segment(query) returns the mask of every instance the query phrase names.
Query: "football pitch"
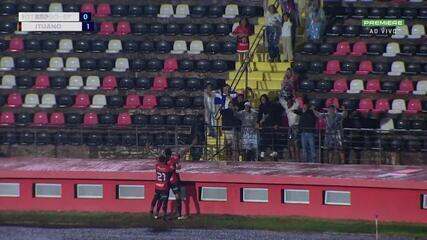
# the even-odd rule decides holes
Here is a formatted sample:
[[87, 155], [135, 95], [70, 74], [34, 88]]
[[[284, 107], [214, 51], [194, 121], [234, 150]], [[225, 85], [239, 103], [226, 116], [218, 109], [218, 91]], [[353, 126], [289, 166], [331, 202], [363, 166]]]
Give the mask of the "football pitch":
[[[375, 239], [375, 225], [373, 221], [328, 220], [296, 217], [251, 217], [207, 215], [195, 215], [185, 220], [179, 221], [173, 221], [153, 220], [148, 214], [122, 213], [97, 213], [75, 212], [0, 212], [0, 239], [15, 240], [54, 240], [75, 240], [121, 239], [125, 240], [150, 239], [268, 239], [321, 240], [336, 240]], [[384, 223], [380, 221], [378, 230], [381, 240], [427, 239], [427, 226], [422, 224], [394, 223]]]

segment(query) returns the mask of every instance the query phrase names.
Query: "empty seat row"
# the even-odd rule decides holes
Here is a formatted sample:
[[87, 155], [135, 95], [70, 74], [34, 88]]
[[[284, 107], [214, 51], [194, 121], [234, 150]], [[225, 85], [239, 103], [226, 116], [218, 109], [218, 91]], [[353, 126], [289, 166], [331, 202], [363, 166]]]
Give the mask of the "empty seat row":
[[[407, 92], [410, 93], [409, 88], [414, 85], [407, 84], [409, 83], [405, 79], [401, 85], [399, 81], [381, 81], [378, 79], [367, 79], [366, 82], [365, 89], [361, 91], [364, 93], [384, 93], [393, 94], [398, 92], [403, 94]], [[333, 91], [338, 92], [346, 92], [348, 88], [347, 84], [344, 83], [345, 79], [337, 79], [336, 81], [332, 81], [324, 79], [315, 81], [307, 79], [308, 80], [301, 80], [301, 83], [299, 85], [299, 90], [305, 92], [310, 92], [314, 91], [322, 93], [325, 93]], [[417, 95], [426, 95], [425, 91], [424, 80], [418, 82], [416, 91], [413, 91], [412, 94]], [[358, 84], [357, 88], [359, 89], [362, 82], [359, 81], [362, 79], [355, 79], [354, 85]], [[356, 89], [356, 86], [352, 87]]]
[[181, 144], [183, 145], [191, 143], [192, 139], [187, 133], [179, 133], [178, 135], [165, 133], [151, 133], [148, 131], [129, 131], [125, 132], [121, 131], [112, 131], [109, 133], [101, 133], [95, 130], [91, 131], [86, 130], [85, 133], [77, 131], [70, 132], [60, 131], [52, 133], [45, 131], [40, 131], [34, 132], [29, 130], [20, 132], [10, 131], [0, 133], [0, 144], [7, 145], [21, 144], [22, 145], [65, 145], [78, 146], [82, 145], [93, 146], [108, 146], [112, 147], [121, 146], [131, 147], [136, 146], [144, 146], [148, 145], [153, 146], [160, 146]]
[[[323, 91], [329, 91], [333, 93], [353, 93], [351, 94], [360, 93], [391, 93], [402, 94], [427, 95], [427, 80], [418, 81], [416, 84], [416, 89], [414, 89], [414, 82], [408, 79], [405, 79], [399, 82], [393, 81], [384, 81], [382, 82], [378, 79], [368, 79], [366, 82], [362, 79], [353, 79], [349, 84], [346, 78], [341, 78], [334, 81], [332, 89], [326, 89], [326, 87], [331, 87], [331, 85], [325, 86], [321, 86]], [[299, 90], [305, 92], [311, 92], [317, 90], [315, 86], [317, 84], [313, 81], [309, 80], [302, 80], [299, 86]], [[383, 85], [383, 90], [381, 85]]]
[[65, 59], [65, 65], [62, 57], [52, 57], [48, 60], [47, 58], [36, 58], [32, 59], [25, 57], [18, 57], [15, 59], [12, 57], [1, 57], [0, 62], [0, 71], [23, 70], [37, 70], [58, 71], [70, 71], [72, 72], [80, 70], [92, 71], [94, 70], [119, 72], [134, 71], [149, 71], [153, 72], [157, 71], [172, 72], [177, 70], [184, 72], [194, 71], [205, 72], [223, 72], [231, 69], [235, 66], [224, 60], [219, 59], [210, 61], [210, 60], [178, 60], [175, 58], [168, 58], [164, 60], [154, 59], [139, 59], [141, 58], [130, 59], [121, 57], [114, 59], [102, 58], [104, 59], [86, 58], [81, 60], [77, 57], [69, 57]]
[[[327, 34], [329, 36], [335, 36], [354, 37], [359, 36], [363, 37], [372, 36], [388, 36], [389, 34], [388, 32], [380, 32], [376, 33], [372, 32], [372, 27], [362, 27], [358, 25], [346, 25], [334, 24], [328, 29]], [[407, 25], [399, 26], [395, 27], [393, 34], [390, 34], [393, 39], [399, 39], [407, 38], [412, 39], [418, 39], [426, 35], [425, 26], [421, 24], [414, 24], [411, 29], [411, 34], [409, 33], [409, 29]]]
[[403, 7], [369, 7], [371, 8], [363, 7], [338, 7], [326, 8], [326, 12], [330, 15], [334, 15], [340, 17], [365, 18], [369, 18], [376, 19], [380, 18], [389, 19], [394, 19], [398, 18], [407, 19], [427, 19], [427, 8], [409, 8], [411, 7], [406, 8], [402, 6]]
[[161, 125], [165, 124], [170, 125], [191, 125], [194, 120], [194, 115], [189, 115], [182, 116], [180, 115], [169, 115], [165, 116], [161, 115], [154, 115], [132, 114], [126, 112], [122, 112], [117, 114], [107, 113], [100, 114], [95, 112], [89, 112], [82, 114], [78, 113], [74, 113], [52, 112], [54, 113], [40, 112], [33, 113], [25, 112], [18, 113], [6, 112], [2, 112], [0, 115], [0, 125], [23, 125], [46, 126], [55, 126], [68, 124], [71, 125], [79, 125], [96, 127], [98, 125], [107, 125], [128, 126], [133, 125], [138, 126], [142, 126], [150, 124], [155, 125]]
[[233, 18], [239, 15], [250, 17], [258, 16], [260, 14], [261, 8], [254, 6], [239, 6], [235, 4], [229, 4], [225, 6], [215, 5], [206, 6], [204, 5], [198, 5], [190, 6], [187, 4], [179, 4], [174, 8], [171, 4], [153, 5], [130, 5], [102, 3], [95, 5], [91, 2], [85, 3], [81, 5], [73, 4], [50, 3], [50, 4], [37, 3], [33, 4], [24, 3], [16, 4], [10, 2], [0, 3], [0, 15], [15, 15], [21, 12], [84, 12], [91, 13], [93, 17], [106, 17], [110, 16], [125, 17], [135, 17], [148, 16], [184, 18], [189, 15], [193, 17], [202, 17], [207, 16], [213, 18], [220, 17], [229, 18]]
[[11, 89], [15, 88], [26, 89], [61, 89], [78, 90], [82, 89], [87, 90], [112, 90], [116, 89], [127, 90], [135, 89], [144, 90], [163, 90], [167, 89], [176, 90], [201, 90], [205, 85], [209, 84], [216, 88], [221, 85], [226, 80], [220, 79], [208, 78], [204, 79], [194, 78], [173, 78], [167, 79], [165, 76], [159, 75], [153, 78], [155, 79], [141, 77], [139, 78], [118, 78], [113, 75], [107, 75], [102, 78], [102, 83], [100, 77], [95, 75], [87, 76], [84, 81], [82, 76], [75, 75], [68, 78], [60, 76], [55, 76], [51, 77], [46, 74], [41, 74], [35, 77], [21, 76], [16, 77], [15, 75], [6, 74], [2, 76], [1, 80], [0, 89]]
[[32, 93], [26, 94], [23, 102], [23, 96], [18, 93], [12, 93], [5, 97], [0, 95], [0, 106], [6, 105], [11, 108], [17, 108], [21, 107], [28, 108], [33, 108], [37, 107], [42, 108], [47, 108], [60, 107], [64, 108], [68, 107], [77, 108], [93, 108], [97, 109], [106, 107], [115, 108], [119, 108], [134, 109], [138, 108], [147, 109], [152, 109], [156, 107], [161, 108], [187, 108], [191, 107], [196, 108], [200, 108], [204, 106], [203, 97], [199, 96], [194, 97], [182, 96], [173, 97], [167, 95], [158, 97], [152, 94], [146, 94], [142, 96], [135, 94], [128, 94], [125, 99], [120, 95], [107, 96], [103, 94], [98, 94], [91, 96], [85, 93], [79, 93], [76, 95], [56, 95], [48, 93], [41, 96], [41, 102], [39, 95]]
[[378, 114], [380, 113], [399, 114], [405, 113], [406, 114], [416, 114], [420, 112], [427, 112], [427, 101], [422, 101], [419, 99], [411, 99], [407, 102], [403, 99], [395, 99], [391, 100], [386, 98], [377, 99], [374, 105], [374, 100], [370, 99], [372, 98], [353, 99], [352, 98], [344, 99], [340, 102], [339, 98], [331, 98], [325, 99], [318, 98], [310, 100], [310, 102], [314, 107], [319, 108], [327, 108], [332, 105], [336, 107], [344, 107], [348, 110], [356, 110], [362, 113], [368, 113], [370, 112]]
[[355, 74], [359, 75], [378, 74], [386, 74], [390, 76], [401, 76], [402, 74], [415, 75], [420, 74], [427, 75], [427, 64], [422, 64], [414, 62], [410, 62], [406, 63], [402, 61], [395, 61], [390, 64], [382, 62], [373, 62], [369, 60], [364, 60], [360, 62], [341, 62], [337, 60], [331, 60], [325, 63], [320, 61], [304, 62], [295, 62], [293, 65], [296, 72], [301, 73], [312, 73], [316, 74], [323, 73], [327, 75], [344, 74]]
[[386, 44], [382, 44], [378, 43], [367, 44], [363, 41], [358, 41], [352, 44], [352, 48], [350, 42], [346, 41], [342, 41], [336, 44], [332, 43], [326, 43], [318, 44], [310, 42], [305, 43], [300, 53], [307, 54], [313, 54], [328, 55], [332, 54], [336, 56], [344, 56], [349, 55], [353, 56], [372, 55], [382, 55], [386, 57], [394, 57], [399, 55], [404, 56], [410, 56], [414, 55], [421, 56], [427, 56], [427, 44], [422, 44], [418, 45], [412, 44], [400, 44], [397, 42], [390, 42]]
[[106, 41], [104, 39], [94, 40], [80, 40], [62, 39], [58, 41], [51, 39], [42, 40], [32, 39], [25, 40], [21, 37], [14, 37], [9, 41], [0, 38], [0, 51], [17, 52], [25, 52], [23, 51], [37, 52], [41, 51], [46, 52], [68, 53], [73, 52], [96, 52], [117, 53], [121, 52], [132, 53], [138, 52], [147, 53], [153, 52], [162, 53], [169, 53], [181, 54], [186, 52], [189, 54], [199, 54], [203, 52], [212, 54], [221, 53], [234, 53], [236, 49], [236, 44], [230, 41], [224, 42], [208, 42], [204, 43], [199, 40], [194, 40], [188, 43], [182, 40], [177, 40], [173, 42], [162, 40], [154, 42], [152, 41], [141, 41], [113, 39]]
[[172, 78], [168, 79], [164, 76], [160, 75], [155, 77], [154, 79], [141, 77], [139, 78], [121, 78], [117, 79], [115, 75], [107, 75], [103, 77], [102, 84], [99, 76], [93, 75], [86, 77], [85, 82], [82, 76], [75, 75], [68, 78], [59, 76], [51, 77], [45, 74], [41, 74], [34, 78], [26, 76], [16, 76], [7, 74], [2, 76], [1, 80], [0, 89], [11, 89], [15, 88], [28, 89], [32, 88], [35, 89], [61, 89], [78, 90], [82, 89], [87, 90], [113, 90], [117, 88], [123, 90], [139, 89], [140, 90], [158, 90], [158, 91], [167, 89], [176, 90], [188, 90], [192, 91], [201, 89], [208, 84], [212, 85], [215, 88], [223, 83], [225, 81], [221, 79], [205, 78], [207, 79], [191, 78], [187, 79], [183, 78]]

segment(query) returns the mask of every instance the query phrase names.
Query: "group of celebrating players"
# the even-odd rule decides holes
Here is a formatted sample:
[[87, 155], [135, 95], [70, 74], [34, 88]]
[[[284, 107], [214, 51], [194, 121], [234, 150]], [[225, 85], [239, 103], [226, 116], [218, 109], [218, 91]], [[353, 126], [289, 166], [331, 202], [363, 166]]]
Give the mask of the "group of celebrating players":
[[[179, 174], [176, 170], [180, 169], [180, 160], [181, 156], [185, 154], [189, 149], [185, 149], [181, 152], [173, 155], [171, 149], [167, 148], [158, 158], [158, 162], [155, 167], [156, 174], [155, 193], [153, 199], [151, 203], [151, 208], [150, 213], [154, 218], [158, 220], [161, 208], [163, 211], [163, 219], [166, 220], [171, 219], [176, 217], [179, 220], [185, 219], [186, 217], [182, 215], [182, 196], [180, 180]], [[170, 214], [170, 218], [168, 218], [167, 209], [168, 205], [169, 193], [171, 189], [175, 196], [176, 202], [174, 211]]]

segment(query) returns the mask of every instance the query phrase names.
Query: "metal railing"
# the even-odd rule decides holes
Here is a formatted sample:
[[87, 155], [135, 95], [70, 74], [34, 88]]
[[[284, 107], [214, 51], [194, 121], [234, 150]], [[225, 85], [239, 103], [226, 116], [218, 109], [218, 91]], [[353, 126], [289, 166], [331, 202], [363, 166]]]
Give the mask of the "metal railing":
[[[427, 164], [427, 131], [417, 130], [390, 130], [388, 131], [376, 129], [358, 129], [346, 128], [339, 132], [338, 138], [335, 133], [327, 135], [324, 129], [311, 129], [314, 145], [314, 162], [321, 163], [346, 164], [373, 164], [377, 165], [386, 164]], [[268, 128], [256, 129], [257, 137], [257, 149], [251, 153], [256, 155], [254, 159], [265, 161], [275, 161], [273, 160], [296, 162], [311, 162], [304, 154], [302, 143], [301, 132], [299, 129], [297, 135], [289, 136], [289, 128], [280, 127], [278, 128]], [[220, 150], [210, 155], [211, 160], [240, 161], [245, 160], [245, 153], [242, 132], [238, 127], [224, 132], [219, 125], [216, 127], [219, 146], [206, 146], [213, 147]], [[292, 153], [292, 146], [296, 147], [296, 152]], [[230, 139], [230, 133], [234, 134]], [[309, 146], [307, 146], [307, 152], [309, 152]]]
[[[234, 92], [236, 88], [244, 75], [245, 73], [245, 82], [246, 80], [245, 88], [247, 88], [248, 84], [248, 80], [249, 67], [251, 60], [254, 56], [259, 45], [265, 34], [265, 26], [262, 26], [260, 30], [257, 34], [254, 40], [250, 45], [249, 51], [248, 52], [245, 56], [242, 63], [236, 73], [230, 85], [230, 89]], [[221, 114], [220, 113], [223, 108], [223, 106], [216, 111], [215, 116], [216, 119], [219, 120]]]

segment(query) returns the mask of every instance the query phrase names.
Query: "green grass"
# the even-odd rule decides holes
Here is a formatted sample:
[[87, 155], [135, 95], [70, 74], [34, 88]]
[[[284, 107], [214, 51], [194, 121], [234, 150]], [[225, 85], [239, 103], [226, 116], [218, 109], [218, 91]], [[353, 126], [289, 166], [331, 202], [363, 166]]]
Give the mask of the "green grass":
[[[146, 214], [124, 213], [98, 213], [76, 212], [0, 212], [0, 225], [13, 225], [43, 227], [99, 227], [114, 228], [145, 227], [154, 228], [160, 230], [168, 228], [198, 228], [221, 229], [253, 229], [279, 231], [314, 232], [364, 233], [373, 234], [375, 231], [374, 223], [365, 221], [335, 220], [330, 220], [295, 217], [249, 217], [222, 215], [196, 215], [184, 221], [164, 222], [160, 220], [153, 221], [150, 216]], [[419, 238], [423, 238], [427, 237], [427, 226], [419, 224], [399, 223], [380, 223], [379, 228], [380, 234], [384, 235], [405, 236]]]

